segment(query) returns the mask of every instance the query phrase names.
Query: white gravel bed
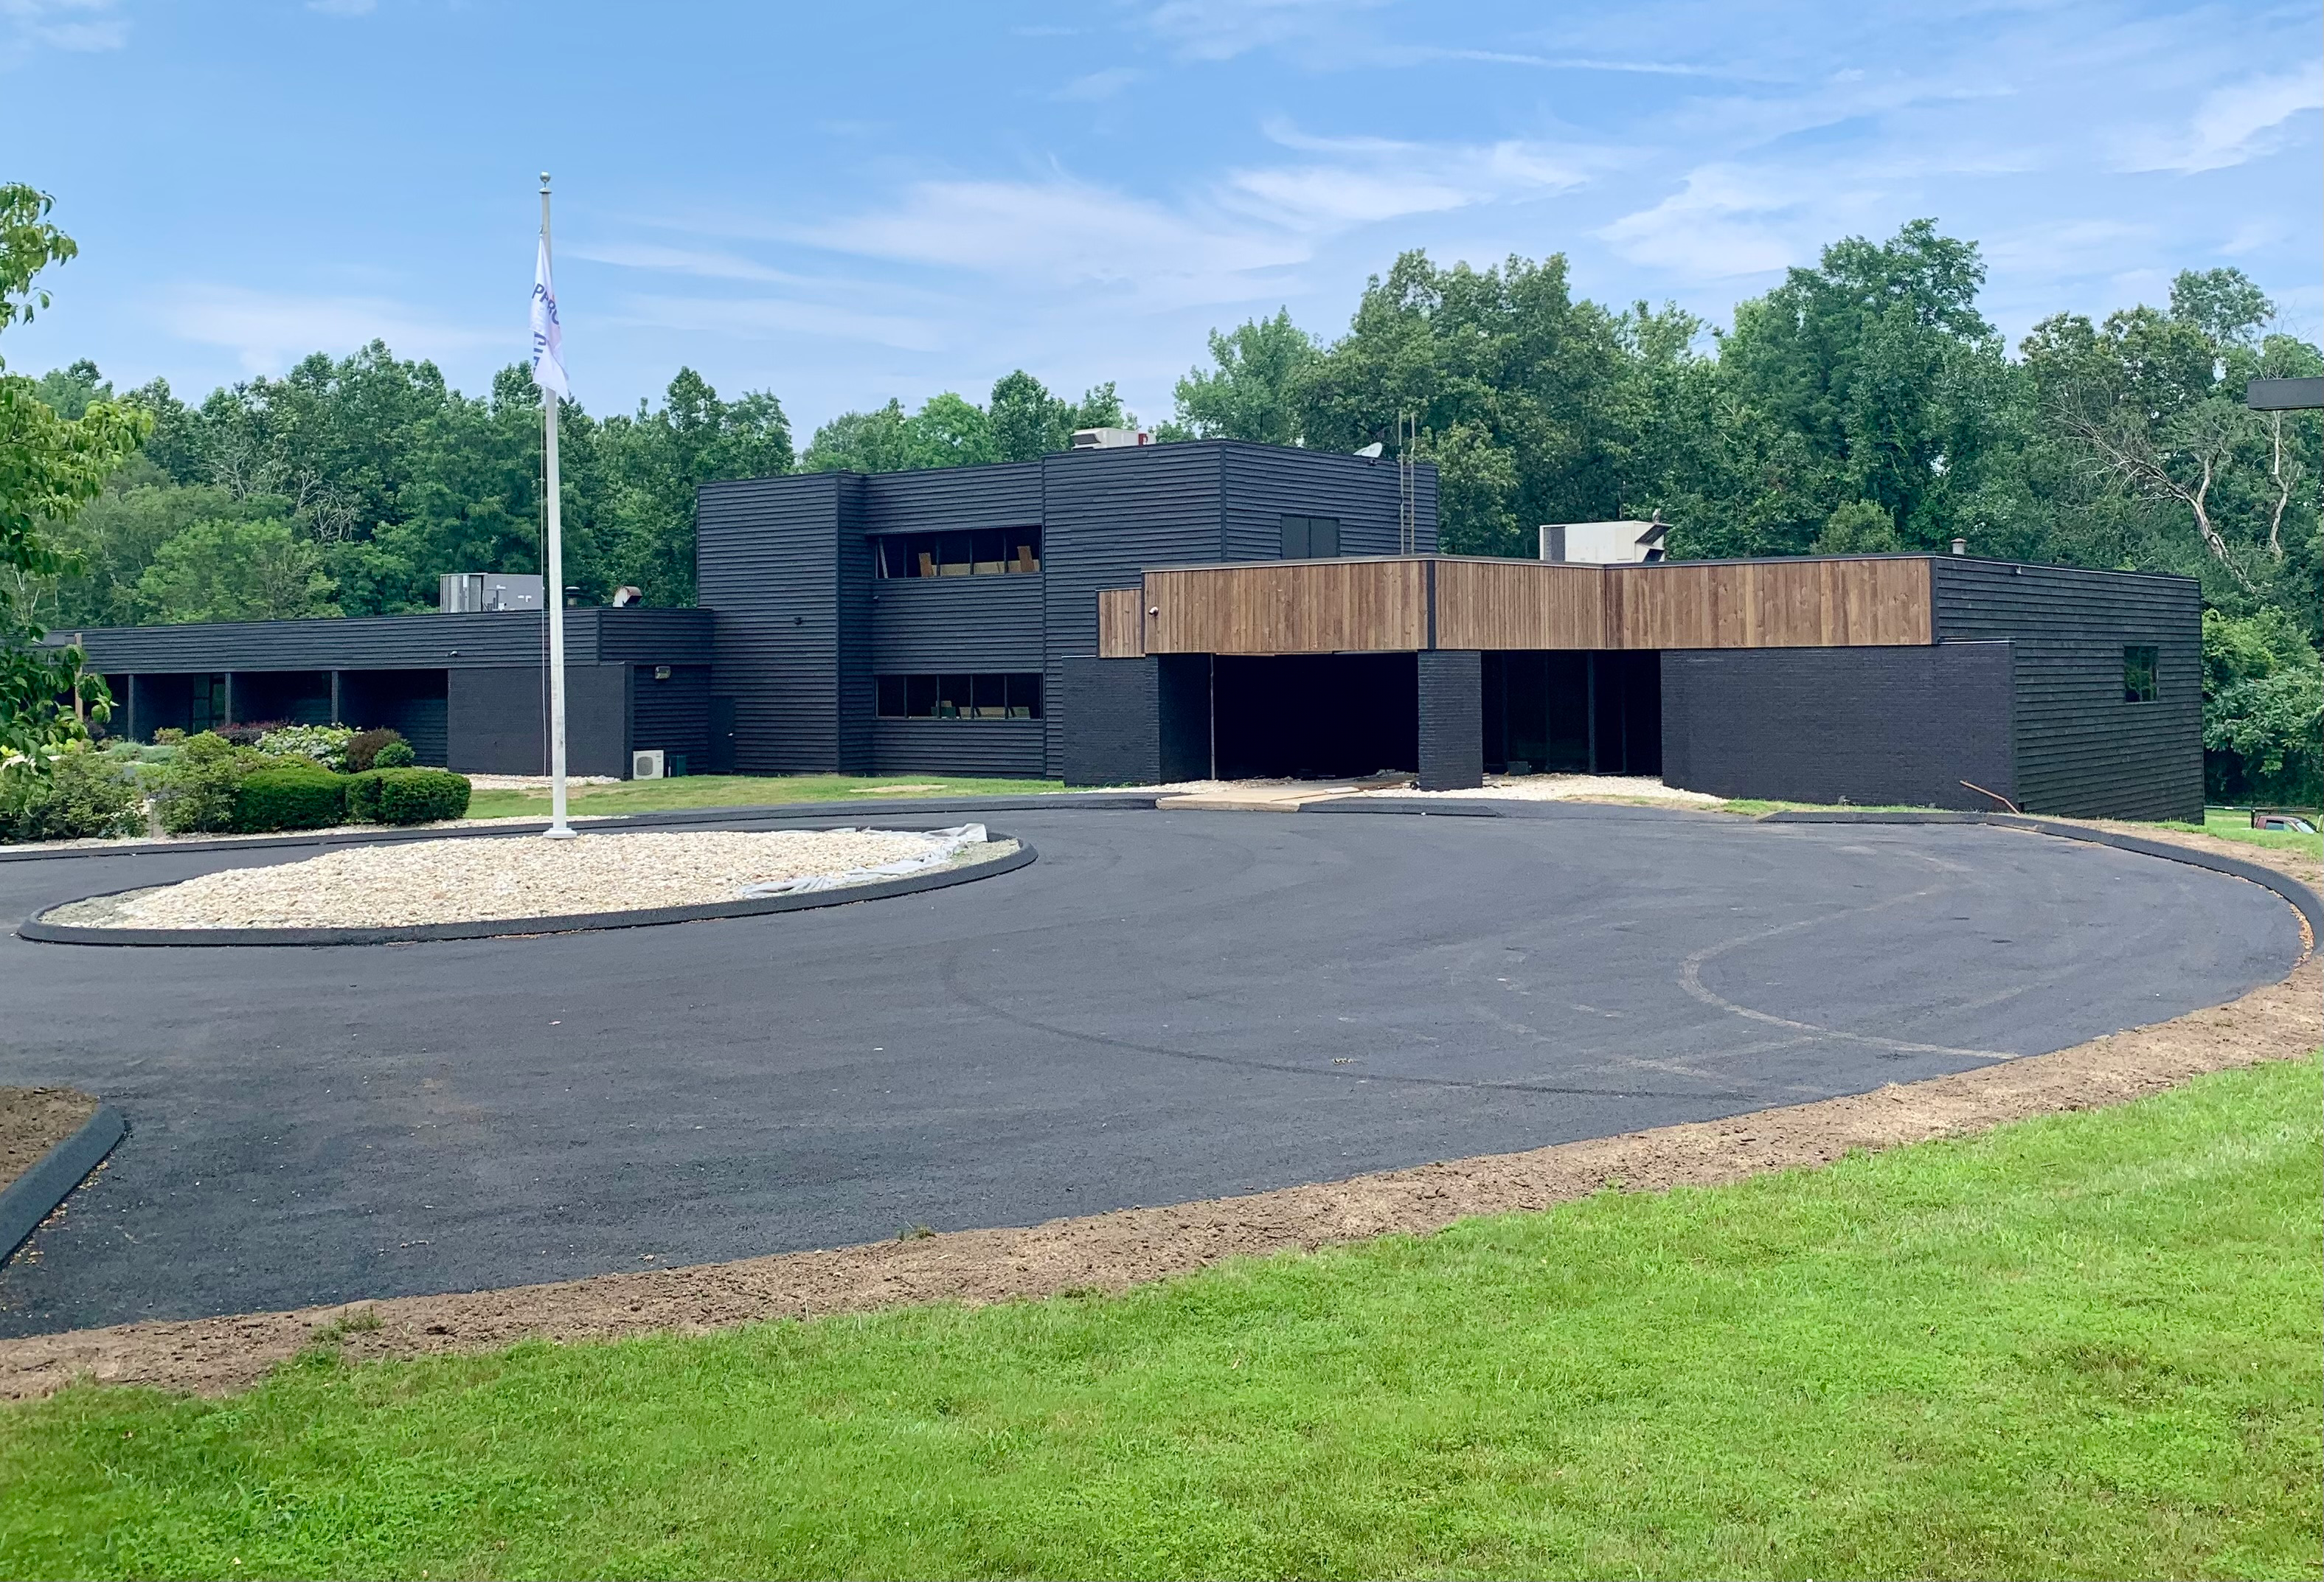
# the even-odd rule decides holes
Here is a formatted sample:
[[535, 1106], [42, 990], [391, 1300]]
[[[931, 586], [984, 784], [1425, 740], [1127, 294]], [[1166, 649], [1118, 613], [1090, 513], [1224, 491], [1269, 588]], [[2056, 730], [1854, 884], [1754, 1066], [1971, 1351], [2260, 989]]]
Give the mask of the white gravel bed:
[[[335, 850], [300, 861], [216, 872], [171, 885], [68, 905], [45, 914], [46, 921], [80, 926], [171, 929], [388, 927], [565, 915], [703, 905], [743, 899], [747, 888], [854, 872], [936, 852], [946, 843], [929, 832], [836, 829], [825, 831], [611, 832], [558, 842], [538, 837], [426, 841]], [[970, 846], [957, 860], [986, 860], [1016, 850], [1014, 842]]]

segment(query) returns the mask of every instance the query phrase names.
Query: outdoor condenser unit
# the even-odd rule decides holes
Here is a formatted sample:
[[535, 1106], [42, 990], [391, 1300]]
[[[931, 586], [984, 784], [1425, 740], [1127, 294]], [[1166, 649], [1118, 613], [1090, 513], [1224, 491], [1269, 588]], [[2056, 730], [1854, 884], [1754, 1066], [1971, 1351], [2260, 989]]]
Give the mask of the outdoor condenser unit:
[[658, 779], [665, 777], [665, 752], [662, 749], [633, 751], [632, 755], [632, 779]]

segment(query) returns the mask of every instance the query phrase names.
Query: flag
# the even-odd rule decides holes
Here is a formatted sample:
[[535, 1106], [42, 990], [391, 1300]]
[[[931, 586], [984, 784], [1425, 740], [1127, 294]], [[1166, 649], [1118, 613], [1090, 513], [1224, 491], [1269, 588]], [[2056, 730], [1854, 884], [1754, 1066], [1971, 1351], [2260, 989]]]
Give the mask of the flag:
[[561, 327], [551, 279], [549, 246], [544, 235], [538, 252], [536, 279], [531, 297], [530, 316], [533, 378], [538, 388], [569, 400], [570, 391], [561, 356]]

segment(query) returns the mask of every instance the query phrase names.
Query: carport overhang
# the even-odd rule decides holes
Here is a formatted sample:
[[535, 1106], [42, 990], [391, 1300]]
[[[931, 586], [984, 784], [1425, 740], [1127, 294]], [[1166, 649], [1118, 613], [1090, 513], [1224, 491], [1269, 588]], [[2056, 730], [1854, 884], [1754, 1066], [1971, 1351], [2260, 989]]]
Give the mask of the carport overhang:
[[1147, 570], [1139, 586], [1099, 592], [1099, 657], [1207, 656], [1219, 658], [1414, 654], [1417, 769], [1423, 789], [1462, 789], [1481, 785], [1485, 758], [1486, 656], [1529, 653], [1659, 653], [1666, 650], [1929, 646], [1935, 642], [1932, 556], [1910, 556], [1599, 566], [1441, 556], [1417, 556], [1234, 563]]

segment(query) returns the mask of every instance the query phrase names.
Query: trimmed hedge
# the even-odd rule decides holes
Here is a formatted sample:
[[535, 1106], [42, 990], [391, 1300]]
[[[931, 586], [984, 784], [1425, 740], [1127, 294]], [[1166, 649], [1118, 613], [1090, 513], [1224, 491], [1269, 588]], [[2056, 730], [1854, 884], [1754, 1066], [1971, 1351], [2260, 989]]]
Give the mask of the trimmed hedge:
[[467, 811], [471, 788], [466, 777], [439, 769], [407, 768], [376, 769], [346, 778], [346, 810], [352, 822], [406, 825], [460, 818]]
[[257, 769], [244, 777], [235, 793], [235, 828], [239, 833], [327, 827], [344, 822], [347, 810], [346, 777], [319, 768], [286, 767]]

